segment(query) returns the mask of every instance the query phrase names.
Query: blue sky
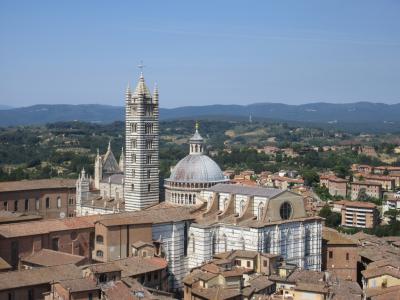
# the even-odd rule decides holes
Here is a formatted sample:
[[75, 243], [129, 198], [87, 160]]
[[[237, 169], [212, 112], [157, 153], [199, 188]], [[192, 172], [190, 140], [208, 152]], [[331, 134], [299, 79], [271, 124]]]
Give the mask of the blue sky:
[[36, 1], [0, 0], [0, 105], [23, 106], [42, 103], [48, 104], [67, 103], [73, 104], [92, 103], [123, 105], [124, 91], [128, 82], [135, 85], [139, 72], [137, 66], [142, 59], [145, 65], [144, 73], [149, 87], [157, 81], [160, 91], [160, 103], [162, 107], [174, 107], [186, 105], [223, 104], [247, 104], [257, 102], [279, 102], [291, 104], [314, 102], [344, 102], [367, 101], [391, 103], [400, 103], [400, 0], [349, 0], [203, 1]]

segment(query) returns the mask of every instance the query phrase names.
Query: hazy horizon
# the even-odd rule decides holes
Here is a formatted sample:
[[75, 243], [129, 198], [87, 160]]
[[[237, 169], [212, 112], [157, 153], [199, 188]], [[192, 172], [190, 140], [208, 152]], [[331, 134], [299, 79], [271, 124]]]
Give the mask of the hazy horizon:
[[250, 4], [230, 1], [211, 1], [193, 2], [179, 1], [157, 2], [131, 1], [106, 2], [98, 1], [70, 1], [66, 2], [5, 0], [0, 2], [0, 104], [18, 107], [40, 104], [85, 104], [89, 103], [124, 106], [124, 93], [128, 82], [134, 87], [139, 75], [138, 65], [143, 59], [145, 77], [150, 90], [156, 81], [160, 91], [160, 106], [166, 108], [220, 104], [284, 103], [292, 105], [318, 102], [337, 103], [371, 102], [393, 104], [400, 102], [400, 32], [400, 1], [387, 0], [321, 1], [317, 0], [289, 1], [257, 1]]

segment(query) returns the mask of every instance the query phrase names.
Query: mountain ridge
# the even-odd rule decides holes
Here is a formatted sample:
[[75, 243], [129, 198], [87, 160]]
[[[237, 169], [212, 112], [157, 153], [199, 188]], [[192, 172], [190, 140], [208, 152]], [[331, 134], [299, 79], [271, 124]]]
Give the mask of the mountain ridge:
[[[168, 120], [194, 118], [220, 118], [227, 119], [231, 118], [248, 119], [251, 115], [254, 120], [271, 120], [320, 123], [326, 124], [349, 123], [359, 124], [363, 123], [372, 124], [389, 124], [400, 128], [400, 104], [391, 104], [367, 102], [362, 102], [350, 103], [334, 103], [320, 102], [295, 105], [261, 102], [245, 105], [226, 105], [220, 104], [200, 106], [188, 106], [173, 108], [160, 108], [160, 120]], [[116, 106], [96, 104], [56, 104], [52, 105], [38, 104], [38, 105], [0, 110], [0, 126], [36, 125], [64, 121], [80, 121], [100, 123], [107, 123], [124, 120], [125, 109], [121, 106]]]

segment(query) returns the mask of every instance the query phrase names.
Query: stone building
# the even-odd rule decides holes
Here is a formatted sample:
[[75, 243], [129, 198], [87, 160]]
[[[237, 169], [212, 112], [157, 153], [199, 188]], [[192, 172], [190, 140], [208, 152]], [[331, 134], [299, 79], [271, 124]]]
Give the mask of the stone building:
[[45, 248], [72, 254], [83, 256], [90, 259], [93, 246], [94, 234], [94, 223], [98, 218], [98, 216], [88, 216], [86, 217], [80, 217], [61, 219], [47, 220], [7, 224], [0, 225], [0, 256], [14, 268], [18, 268], [21, 258], [28, 256], [35, 252]]
[[357, 281], [357, 271], [358, 251], [357, 244], [353, 241], [331, 228], [325, 227], [323, 230], [322, 255], [322, 271], [328, 271], [332, 274], [343, 280]]
[[363, 197], [371, 197], [376, 198], [378, 199], [382, 197], [382, 188], [381, 184], [375, 182], [365, 181], [355, 181], [351, 183], [351, 200], [355, 200], [359, 199]]
[[218, 183], [225, 183], [230, 181], [224, 175], [218, 165], [209, 157], [205, 153], [205, 147], [204, 140], [198, 130], [198, 123], [196, 123], [196, 129], [194, 134], [189, 141], [189, 154], [184, 158], [172, 169], [171, 176], [165, 180], [165, 197], [166, 201], [182, 205], [195, 205], [202, 201], [199, 197], [201, 191]]
[[348, 197], [347, 196], [347, 188], [348, 180], [336, 177], [337, 176], [327, 175], [321, 175], [320, 178], [320, 184], [321, 188], [323, 186], [327, 188], [329, 192], [330, 195], [335, 196], [341, 196], [344, 198]]
[[75, 181], [67, 179], [41, 179], [39, 180], [27, 180], [7, 182], [0, 182], [0, 210], [11, 212], [21, 213], [33, 215], [38, 215], [48, 219], [62, 218], [74, 216], [75, 212]]
[[378, 223], [379, 216], [379, 212], [375, 204], [369, 202], [359, 201], [352, 201], [342, 200], [334, 203], [335, 207], [335, 211], [340, 211], [341, 215], [341, 226], [364, 228], [374, 228]]
[[158, 91], [156, 87], [152, 97], [141, 74], [136, 90], [132, 93], [129, 87], [126, 92], [126, 116], [125, 129], [126, 137], [125, 141], [126, 147], [126, 154], [123, 148], [118, 163], [111, 149], [111, 144], [109, 143], [107, 151], [104, 155], [97, 154], [94, 168], [95, 172], [93, 182], [83, 169], [76, 183], [76, 196], [77, 200], [76, 209], [77, 215], [105, 214], [143, 209], [143, 208], [159, 203], [158, 146], [159, 140], [158, 131]]
[[126, 110], [125, 129], [126, 139], [125, 141], [126, 155], [124, 197], [126, 211], [137, 210], [159, 203], [159, 102], [159, 94], [156, 86], [152, 96], [146, 85], [144, 79], [143, 74], [141, 74], [138, 83], [133, 94], [128, 86], [126, 93], [126, 99], [125, 106]]
[[322, 228], [321, 217], [307, 217], [302, 197], [292, 192], [269, 188], [253, 187], [225, 184], [218, 184], [204, 191], [201, 196], [207, 200], [207, 211], [189, 227], [189, 243], [188, 252], [190, 269], [211, 258], [216, 253], [242, 249], [281, 255], [285, 260], [302, 268], [314, 270], [321, 270], [321, 246]]

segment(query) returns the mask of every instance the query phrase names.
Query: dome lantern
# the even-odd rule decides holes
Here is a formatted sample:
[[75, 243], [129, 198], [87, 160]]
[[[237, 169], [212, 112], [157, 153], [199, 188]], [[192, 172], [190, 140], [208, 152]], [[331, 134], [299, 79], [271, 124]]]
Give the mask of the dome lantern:
[[189, 153], [193, 155], [198, 154], [204, 154], [204, 140], [198, 131], [199, 125], [199, 124], [200, 123], [196, 122], [194, 135], [190, 138], [189, 142], [190, 146], [190, 151]]

